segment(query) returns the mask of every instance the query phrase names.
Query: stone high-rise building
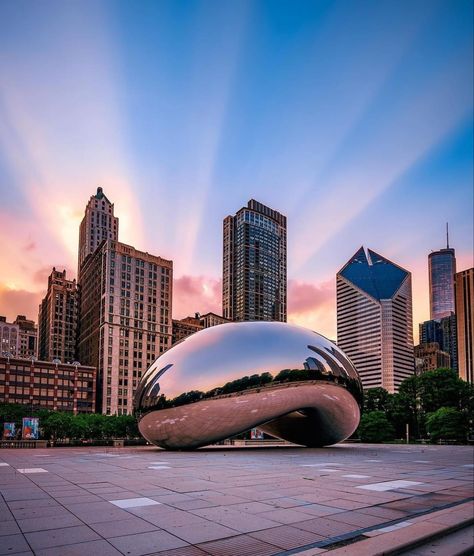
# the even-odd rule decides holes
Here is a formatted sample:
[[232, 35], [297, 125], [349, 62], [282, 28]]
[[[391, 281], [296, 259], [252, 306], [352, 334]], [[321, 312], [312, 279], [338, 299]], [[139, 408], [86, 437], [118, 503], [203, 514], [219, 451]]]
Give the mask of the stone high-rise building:
[[37, 356], [37, 348], [38, 330], [34, 321], [28, 319], [23, 315], [18, 315], [13, 323], [18, 325], [19, 329], [19, 335], [18, 358], [32, 358]]
[[398, 391], [400, 383], [414, 373], [414, 353], [412, 323], [412, 298], [411, 275], [408, 271], [369, 249], [367, 254], [362, 246], [343, 268], [337, 273], [337, 344], [350, 357], [358, 372], [365, 388], [382, 387], [392, 393]]
[[98, 410], [108, 414], [131, 414], [133, 395], [142, 375], [156, 358], [171, 346], [172, 330], [172, 294], [173, 262], [147, 253], [111, 239], [105, 239], [94, 252], [86, 257], [81, 266], [81, 323], [78, 347], [80, 364], [97, 367], [98, 377], [97, 400]]
[[458, 349], [458, 366], [459, 376], [474, 385], [474, 267], [457, 273], [455, 277], [456, 307], [457, 327]]
[[454, 278], [456, 273], [456, 265], [455, 250], [449, 247], [449, 238], [447, 234], [447, 244], [446, 248], [430, 253], [428, 257], [429, 271], [430, 314], [430, 319], [434, 320], [449, 316], [455, 312]]
[[38, 359], [45, 361], [59, 360], [63, 363], [73, 363], [76, 358], [76, 348], [78, 321], [79, 299], [79, 293], [76, 280], [66, 280], [66, 270], [59, 271], [54, 268], [48, 279], [48, 287], [46, 295], [39, 307], [38, 328]]
[[252, 199], [248, 202], [248, 206], [240, 209], [235, 216], [227, 216], [223, 222], [223, 317], [233, 321], [250, 321], [257, 320], [286, 322], [287, 318], [287, 221], [286, 216]]
[[92, 254], [103, 240], [107, 239], [118, 240], [119, 222], [118, 218], [114, 216], [114, 206], [108, 199], [104, 193], [102, 188], [98, 186], [96, 195], [91, 196], [85, 210], [85, 214], [80, 224], [79, 237], [78, 262], [78, 277], [80, 277], [80, 268], [87, 255]]

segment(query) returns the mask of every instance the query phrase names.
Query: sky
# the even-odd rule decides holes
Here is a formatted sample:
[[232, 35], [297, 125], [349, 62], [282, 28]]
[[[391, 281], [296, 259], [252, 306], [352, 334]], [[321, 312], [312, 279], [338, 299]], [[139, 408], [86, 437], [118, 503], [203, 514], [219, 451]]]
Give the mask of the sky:
[[288, 216], [288, 319], [336, 339], [335, 274], [363, 244], [413, 272], [414, 325], [429, 318], [427, 253], [445, 246], [445, 222], [450, 223], [450, 243], [456, 250], [458, 270], [473, 266], [473, 7], [471, 0], [248, 1], [243, 0], [163, 1], [18, 1], [0, 3], [0, 310], [11, 321], [19, 313], [34, 319], [52, 267], [65, 268], [73, 279], [77, 266], [78, 229], [89, 197], [101, 186], [115, 206], [115, 215], [120, 218], [120, 241], [174, 261], [173, 317], [180, 318], [195, 312], [221, 311], [222, 219], [255, 198]]

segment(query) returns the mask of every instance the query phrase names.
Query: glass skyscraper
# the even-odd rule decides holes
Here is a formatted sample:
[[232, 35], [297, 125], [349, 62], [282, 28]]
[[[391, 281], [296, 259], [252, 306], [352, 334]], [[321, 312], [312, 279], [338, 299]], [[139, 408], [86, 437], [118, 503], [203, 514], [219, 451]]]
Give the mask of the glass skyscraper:
[[430, 301], [430, 319], [440, 319], [450, 316], [455, 311], [454, 279], [456, 272], [456, 265], [455, 250], [449, 247], [449, 242], [446, 248], [430, 253], [428, 257], [429, 271]]
[[362, 246], [337, 275], [337, 344], [348, 355], [355, 366], [365, 388], [382, 387], [392, 393], [398, 391], [400, 383], [414, 373], [414, 355], [412, 321], [412, 298], [411, 273], [371, 250], [365, 251]]
[[240, 209], [235, 216], [227, 216], [223, 222], [223, 317], [235, 321], [250, 321], [257, 320], [286, 322], [287, 318], [287, 240], [286, 217], [278, 212], [252, 199], [247, 206]]

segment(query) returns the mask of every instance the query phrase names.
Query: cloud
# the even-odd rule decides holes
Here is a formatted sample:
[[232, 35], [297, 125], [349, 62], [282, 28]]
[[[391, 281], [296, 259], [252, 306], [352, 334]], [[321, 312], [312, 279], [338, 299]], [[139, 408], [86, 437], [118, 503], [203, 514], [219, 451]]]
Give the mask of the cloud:
[[17, 290], [6, 288], [0, 285], [0, 314], [7, 317], [7, 321], [12, 322], [18, 314], [22, 314], [35, 321], [37, 321], [38, 315], [38, 307], [42, 297], [42, 292], [33, 292], [25, 290]]
[[317, 284], [313, 284], [290, 279], [288, 283], [288, 312], [298, 314], [307, 313], [326, 305], [331, 302], [335, 294], [335, 290], [333, 281], [328, 281]]
[[66, 278], [70, 280], [74, 278], [75, 273], [71, 269], [64, 265], [56, 265], [52, 264], [52, 265], [45, 266], [38, 269], [33, 273], [33, 283], [43, 286], [46, 291], [48, 279], [54, 266], [59, 272], [60, 271], [66, 270]]
[[288, 322], [306, 327], [314, 330], [331, 339], [335, 339], [336, 335], [335, 322], [335, 282], [331, 280], [318, 283], [310, 283], [293, 280], [289, 280], [288, 285]]
[[222, 307], [222, 283], [220, 279], [204, 276], [193, 276], [185, 275], [173, 280], [173, 318], [183, 318], [196, 312], [205, 313], [211, 311], [221, 315]]

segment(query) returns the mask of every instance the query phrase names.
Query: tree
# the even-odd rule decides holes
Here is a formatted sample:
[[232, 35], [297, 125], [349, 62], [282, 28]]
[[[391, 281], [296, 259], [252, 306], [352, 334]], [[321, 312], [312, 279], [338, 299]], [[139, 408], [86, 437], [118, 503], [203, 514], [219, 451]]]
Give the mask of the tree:
[[388, 391], [380, 387], [376, 387], [365, 390], [364, 395], [364, 410], [369, 412], [374, 411], [387, 411], [390, 401], [391, 394], [388, 393]]
[[383, 411], [372, 411], [364, 414], [360, 421], [358, 432], [360, 439], [364, 442], [380, 443], [394, 438], [394, 430]]
[[466, 441], [468, 426], [466, 415], [457, 409], [450, 407], [441, 407], [436, 411], [429, 414], [426, 420], [426, 427], [432, 441], [436, 442], [440, 440], [444, 440], [462, 442]]
[[457, 372], [451, 369], [439, 369], [426, 372], [417, 377], [420, 406], [425, 413], [429, 413], [434, 412], [443, 407], [452, 407], [461, 410], [467, 410], [469, 405], [469, 399], [472, 394], [470, 385], [466, 382], [459, 378]]
[[42, 422], [42, 428], [45, 438], [55, 440], [69, 438], [71, 435], [71, 428], [73, 416], [71, 414], [59, 412], [53, 412]]

